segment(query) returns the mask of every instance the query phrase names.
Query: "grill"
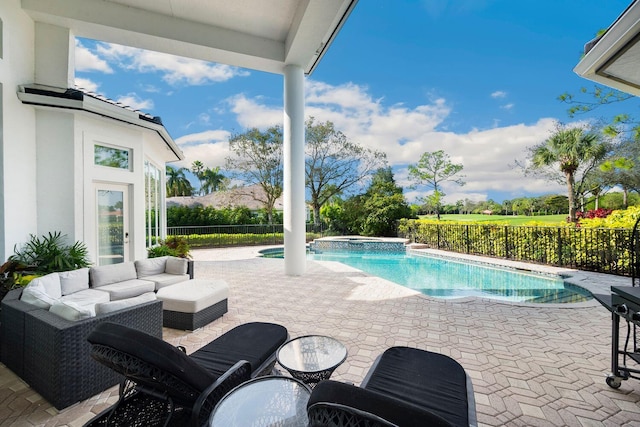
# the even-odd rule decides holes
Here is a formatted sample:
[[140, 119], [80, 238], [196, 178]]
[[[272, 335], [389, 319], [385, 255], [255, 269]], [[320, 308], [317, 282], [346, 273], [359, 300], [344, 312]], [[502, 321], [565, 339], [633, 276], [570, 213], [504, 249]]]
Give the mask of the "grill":
[[[620, 387], [622, 381], [630, 378], [639, 379], [640, 369], [629, 367], [628, 363], [633, 362], [634, 365], [640, 363], [640, 350], [637, 337], [637, 327], [640, 326], [640, 287], [612, 287], [611, 288], [612, 334], [612, 368], [611, 372], [606, 379], [606, 383], [611, 387], [616, 389]], [[620, 349], [620, 322], [623, 318], [627, 324], [627, 332], [624, 344]]]

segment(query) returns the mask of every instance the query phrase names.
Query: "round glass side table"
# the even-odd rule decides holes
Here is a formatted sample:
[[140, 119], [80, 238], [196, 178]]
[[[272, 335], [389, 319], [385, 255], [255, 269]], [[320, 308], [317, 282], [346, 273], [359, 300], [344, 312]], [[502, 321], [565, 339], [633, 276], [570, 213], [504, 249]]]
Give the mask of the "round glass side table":
[[281, 346], [276, 353], [276, 357], [279, 364], [291, 374], [291, 376], [302, 381], [306, 384], [313, 388], [317, 383], [330, 377], [333, 372], [339, 365], [343, 363], [347, 356], [347, 350], [345, 346], [337, 340], [327, 336], [313, 335], [309, 335], [292, 339]]
[[308, 425], [307, 404], [310, 394], [310, 390], [305, 384], [293, 378], [280, 376], [267, 376], [253, 379], [238, 386], [225, 395], [218, 403], [212, 412], [209, 421], [209, 427], [298, 427]]

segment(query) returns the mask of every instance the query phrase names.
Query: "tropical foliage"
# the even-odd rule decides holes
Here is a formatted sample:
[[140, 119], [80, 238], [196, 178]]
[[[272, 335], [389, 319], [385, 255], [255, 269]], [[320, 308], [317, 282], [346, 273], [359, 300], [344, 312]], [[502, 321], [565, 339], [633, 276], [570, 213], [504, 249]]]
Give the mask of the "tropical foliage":
[[160, 241], [158, 245], [148, 248], [148, 257], [150, 258], [166, 256], [171, 256], [183, 258], [190, 258], [190, 247], [186, 238], [179, 236], [169, 236], [165, 241]]
[[27, 271], [39, 274], [47, 274], [53, 272], [67, 271], [79, 268], [90, 266], [88, 251], [84, 243], [78, 241], [72, 244], [67, 244], [67, 236], [58, 231], [39, 237], [30, 234], [30, 240], [24, 244], [21, 248], [15, 247], [13, 256], [9, 257], [9, 261], [16, 261], [26, 266]]
[[324, 206], [321, 211], [324, 220], [332, 231], [344, 234], [359, 234], [369, 236], [396, 236], [397, 221], [402, 218], [412, 217], [412, 212], [404, 197], [402, 188], [396, 184], [390, 167], [378, 169], [374, 175], [370, 185], [365, 193], [351, 197], [346, 200], [335, 198], [331, 203]]
[[187, 169], [185, 168], [174, 168], [167, 165], [166, 168], [166, 187], [167, 197], [184, 196], [189, 196], [193, 195], [194, 190], [186, 175]]
[[563, 181], [567, 186], [567, 193], [569, 209], [569, 218], [571, 222], [576, 222], [576, 200], [588, 187], [589, 174], [593, 172], [606, 156], [610, 148], [610, 144], [602, 140], [601, 135], [597, 133], [588, 131], [580, 127], [569, 127], [558, 125], [557, 129], [550, 137], [540, 144], [529, 148], [529, 157], [531, 164], [524, 172], [531, 174], [541, 174], [550, 180]]

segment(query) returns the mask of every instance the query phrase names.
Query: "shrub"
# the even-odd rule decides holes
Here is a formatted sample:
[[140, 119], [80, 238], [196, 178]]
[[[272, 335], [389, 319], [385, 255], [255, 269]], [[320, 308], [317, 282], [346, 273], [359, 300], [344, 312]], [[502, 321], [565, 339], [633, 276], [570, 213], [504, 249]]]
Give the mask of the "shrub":
[[171, 236], [164, 241], [160, 241], [159, 245], [148, 248], [148, 257], [152, 258], [164, 256], [173, 256], [183, 258], [190, 258], [190, 248], [188, 242], [184, 237], [176, 236]]
[[599, 208], [597, 209], [590, 210], [586, 212], [578, 211], [576, 213], [576, 220], [586, 219], [601, 218], [605, 218], [609, 216], [613, 211], [610, 209]]
[[90, 266], [87, 247], [81, 242], [76, 242], [72, 245], [66, 244], [66, 235], [62, 235], [61, 232], [49, 232], [48, 235], [44, 235], [40, 238], [30, 234], [30, 240], [19, 249], [15, 246], [14, 253], [9, 260], [18, 262], [25, 265], [27, 271], [43, 275], [54, 272], [67, 271]]

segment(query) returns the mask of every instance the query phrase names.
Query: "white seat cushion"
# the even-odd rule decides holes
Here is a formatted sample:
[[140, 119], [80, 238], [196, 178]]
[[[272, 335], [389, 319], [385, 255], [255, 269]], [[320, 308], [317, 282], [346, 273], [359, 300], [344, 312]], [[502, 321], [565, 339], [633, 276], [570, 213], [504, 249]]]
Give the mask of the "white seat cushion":
[[133, 279], [107, 285], [101, 286], [99, 290], [108, 292], [110, 295], [110, 300], [112, 301], [135, 297], [148, 292], [153, 292], [155, 289], [155, 283], [151, 281], [140, 279]]
[[72, 301], [61, 301], [61, 300], [54, 303], [49, 309], [50, 312], [55, 314], [68, 320], [75, 321], [95, 317], [95, 306], [91, 304], [91, 305], [82, 306]]
[[136, 297], [115, 301], [107, 302], [100, 303], [95, 305], [96, 315], [105, 314], [124, 309], [147, 302], [156, 300], [156, 296], [154, 292], [149, 292], [143, 294]]
[[229, 290], [228, 284], [222, 280], [212, 280], [195, 279], [158, 289], [157, 298], [163, 301], [163, 310], [167, 310], [185, 313], [196, 313], [215, 304], [228, 298]]
[[155, 275], [150, 276], [146, 276], [142, 279], [152, 281], [155, 283], [155, 289], [156, 291], [164, 287], [172, 285], [189, 280], [189, 274], [182, 274], [178, 275], [176, 274], [162, 273]]
[[96, 304], [110, 301], [110, 294], [105, 291], [94, 289], [84, 289], [86, 290], [79, 291], [72, 294], [65, 295], [59, 300], [66, 302], [73, 302], [81, 306], [95, 305]]

